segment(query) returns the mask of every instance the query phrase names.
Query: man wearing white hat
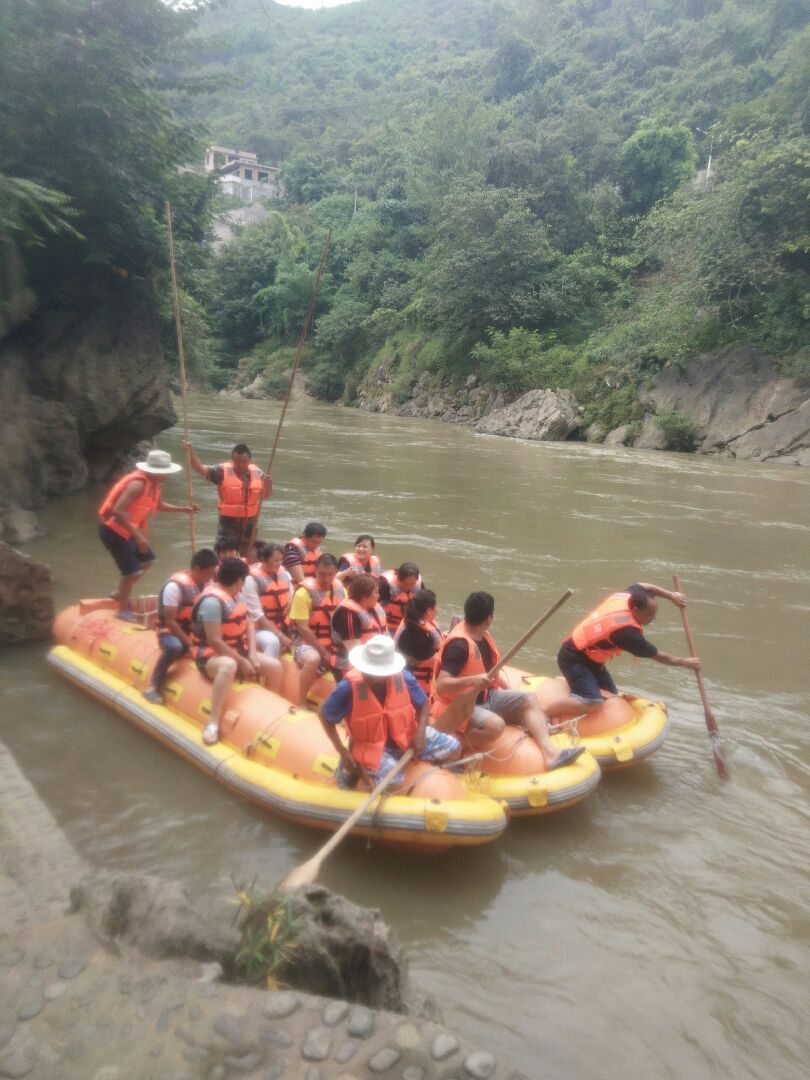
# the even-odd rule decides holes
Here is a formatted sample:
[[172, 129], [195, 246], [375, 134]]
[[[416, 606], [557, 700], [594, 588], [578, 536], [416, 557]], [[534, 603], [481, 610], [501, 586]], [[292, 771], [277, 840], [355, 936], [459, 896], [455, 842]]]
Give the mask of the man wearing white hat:
[[[340, 757], [342, 769], [335, 775], [339, 786], [352, 786], [359, 772], [374, 784], [388, 773], [407, 749], [412, 747], [420, 761], [441, 762], [455, 757], [460, 749], [460, 741], [453, 736], [428, 727], [428, 698], [411, 673], [405, 669], [405, 659], [388, 635], [376, 635], [366, 642], [351, 649], [348, 655], [351, 668], [324, 702], [319, 714], [325, 731]], [[335, 726], [345, 720], [351, 737], [349, 750], [343, 746]]]
[[180, 506], [163, 502], [161, 484], [166, 477], [182, 471], [182, 466], [173, 463], [168, 452], [154, 449], [149, 452], [145, 461], [137, 462], [134, 470], [118, 480], [108, 492], [98, 510], [101, 521], [99, 532], [101, 540], [112, 556], [121, 574], [119, 585], [112, 595], [119, 602], [117, 617], [127, 621], [135, 621], [129, 602], [134, 583], [148, 570], [155, 558], [148, 541], [148, 521], [154, 512], [195, 513], [197, 506]]

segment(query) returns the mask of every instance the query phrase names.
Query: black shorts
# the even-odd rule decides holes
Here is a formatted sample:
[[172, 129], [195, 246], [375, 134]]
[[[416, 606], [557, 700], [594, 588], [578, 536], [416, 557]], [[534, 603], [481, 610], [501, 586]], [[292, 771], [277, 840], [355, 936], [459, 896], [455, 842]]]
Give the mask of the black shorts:
[[580, 652], [564, 644], [558, 652], [557, 660], [559, 668], [567, 681], [572, 695], [587, 704], [604, 701], [602, 690], [615, 695], [618, 691], [616, 685], [607, 667], [603, 664], [596, 663]]
[[253, 532], [257, 518], [238, 518], [220, 515], [218, 519], [218, 523], [215, 544], [223, 543], [239, 550], [244, 554]]
[[99, 529], [99, 535], [102, 542], [112, 556], [122, 576], [127, 577], [138, 575], [144, 571], [145, 565], [155, 561], [155, 553], [148, 547], [146, 552], [139, 551], [137, 543], [134, 537], [125, 538], [104, 524], [100, 524]]

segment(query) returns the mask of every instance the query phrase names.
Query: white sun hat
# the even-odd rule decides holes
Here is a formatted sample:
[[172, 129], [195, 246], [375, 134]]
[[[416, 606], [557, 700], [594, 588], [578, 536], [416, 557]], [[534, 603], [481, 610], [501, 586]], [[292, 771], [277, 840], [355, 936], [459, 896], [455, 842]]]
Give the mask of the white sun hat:
[[355, 647], [349, 651], [348, 658], [351, 665], [357, 670], [366, 675], [382, 677], [387, 677], [400, 673], [406, 665], [405, 657], [396, 650], [394, 642], [391, 638], [385, 635], [376, 635], [364, 644]]
[[182, 466], [172, 462], [170, 454], [165, 451], [154, 449], [149, 451], [146, 461], [136, 462], [136, 468], [151, 475], [170, 475], [182, 471]]

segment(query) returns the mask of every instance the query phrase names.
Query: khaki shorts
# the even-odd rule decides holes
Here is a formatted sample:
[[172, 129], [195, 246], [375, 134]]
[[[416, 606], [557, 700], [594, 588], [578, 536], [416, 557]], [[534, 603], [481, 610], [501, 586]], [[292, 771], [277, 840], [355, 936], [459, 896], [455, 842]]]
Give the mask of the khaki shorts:
[[470, 717], [469, 726], [473, 729], [480, 729], [485, 726], [490, 716], [495, 715], [503, 719], [506, 724], [516, 726], [520, 725], [525, 707], [530, 695], [522, 691], [496, 689], [491, 692], [486, 705], [476, 705]]

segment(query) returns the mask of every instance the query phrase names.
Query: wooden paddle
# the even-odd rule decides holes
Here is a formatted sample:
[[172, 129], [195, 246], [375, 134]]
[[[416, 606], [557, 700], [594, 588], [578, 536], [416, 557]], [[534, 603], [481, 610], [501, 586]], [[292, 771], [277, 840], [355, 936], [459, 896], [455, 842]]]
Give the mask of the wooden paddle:
[[[437, 728], [443, 731], [455, 731], [468, 719], [472, 712], [479, 690], [471, 690], [456, 697], [438, 719]], [[519, 639], [500, 659], [496, 665], [486, 674], [489, 679], [494, 679], [500, 671], [529, 640], [574, 593], [568, 588], [562, 595]]]
[[[188, 444], [190, 437], [189, 432], [186, 373], [180, 309], [175, 263], [171, 209], [168, 199], [165, 204], [165, 212], [168, 236], [168, 243], [172, 290], [180, 374], [181, 395], [184, 431], [184, 441]], [[189, 505], [193, 505], [192, 474], [190, 451], [186, 451], [186, 468], [187, 496]], [[195, 521], [195, 513], [189, 513], [190, 538], [192, 555], [196, 552]]]
[[361, 817], [402, 771], [414, 755], [414, 750], [408, 749], [394, 768], [384, 776], [365, 800], [346, 820], [334, 834], [319, 850], [313, 857], [293, 869], [279, 886], [280, 890], [289, 891], [299, 887], [311, 884], [316, 880], [322, 863], [341, 842]]
[[[718, 775], [722, 779], [728, 779], [730, 775], [724, 759], [718, 726], [714, 714], [709, 705], [702, 673], [699, 669], [695, 675], [703, 707], [706, 726], [709, 734], [710, 743]], [[680, 611], [687, 644], [687, 648], [690, 656], [696, 656], [694, 644], [686, 609], [682, 607]], [[676, 592], [682, 592], [679, 575], [675, 574], [673, 580]]]

